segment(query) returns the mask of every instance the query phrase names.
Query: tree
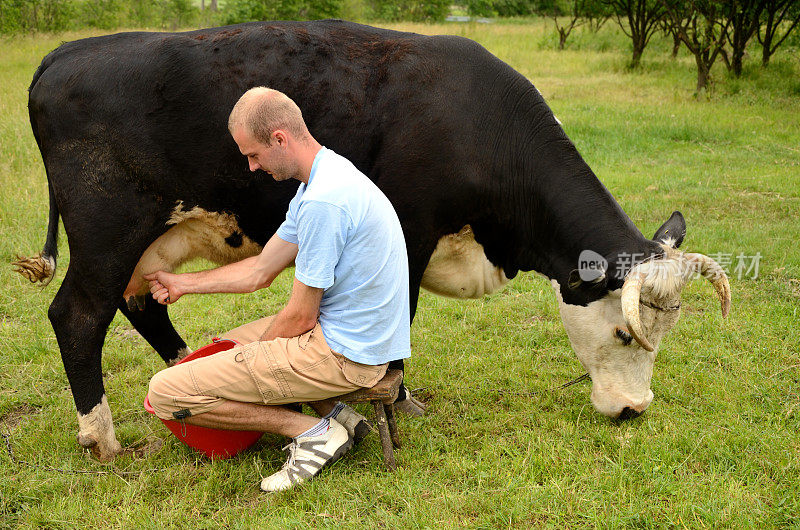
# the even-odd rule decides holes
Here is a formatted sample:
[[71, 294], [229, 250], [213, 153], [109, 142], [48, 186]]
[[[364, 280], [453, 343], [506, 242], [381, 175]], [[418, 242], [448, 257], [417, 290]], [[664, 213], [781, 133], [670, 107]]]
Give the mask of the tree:
[[[762, 66], [767, 68], [771, 56], [800, 22], [800, 4], [795, 0], [766, 0], [763, 13], [764, 23], [762, 36], [761, 28], [758, 29], [757, 36], [758, 41], [762, 44]], [[790, 24], [781, 38], [779, 36], [779, 31], [783, 22]]]
[[[554, 21], [559, 37], [559, 50], [563, 50], [567, 39], [573, 29], [581, 25], [592, 2], [591, 0], [571, 0], [567, 1], [545, 0], [538, 4], [537, 10], [539, 13], [550, 18]], [[566, 23], [564, 23], [564, 17], [566, 17]]]
[[633, 52], [630, 67], [635, 68], [640, 65], [641, 57], [646, 46], [664, 18], [666, 13], [666, 6], [661, 0], [608, 0], [608, 4], [612, 7], [614, 18], [624, 33], [633, 41]]
[[612, 9], [606, 0], [593, 0], [587, 7], [585, 17], [590, 30], [596, 33], [613, 15], [613, 11]]
[[697, 67], [697, 80], [696, 91], [698, 95], [705, 90], [709, 82], [711, 68], [725, 45], [731, 21], [729, 6], [730, 2], [723, 0], [689, 0], [685, 2], [674, 2], [664, 1], [667, 15], [673, 31], [677, 32], [681, 40], [694, 56]]
[[760, 26], [761, 15], [766, 3], [765, 0], [731, 0], [730, 27], [727, 38], [732, 50], [730, 63], [729, 67], [737, 78], [741, 76], [743, 59], [747, 43], [758, 30]]
[[676, 31], [674, 31], [669, 21], [665, 18], [660, 23], [662, 31], [664, 37], [671, 36], [673, 42], [671, 52], [671, 56], [673, 59], [677, 58], [679, 50], [681, 45], [681, 41], [680, 37]]

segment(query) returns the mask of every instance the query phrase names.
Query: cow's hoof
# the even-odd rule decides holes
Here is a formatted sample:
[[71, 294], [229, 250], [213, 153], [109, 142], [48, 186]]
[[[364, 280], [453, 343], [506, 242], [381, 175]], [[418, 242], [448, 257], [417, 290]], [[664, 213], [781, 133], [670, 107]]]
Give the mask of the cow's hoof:
[[115, 439], [102, 444], [91, 434], [82, 433], [78, 433], [77, 438], [78, 443], [85, 449], [90, 449], [94, 457], [101, 462], [109, 462], [122, 452], [122, 445]]
[[407, 391], [407, 396], [405, 400], [394, 402], [394, 409], [411, 416], [417, 417], [424, 416], [427, 406], [427, 405], [418, 400], [411, 395], [410, 391]]
[[84, 448], [88, 449], [93, 447], [97, 444], [97, 440], [92, 436], [88, 434], [78, 433], [77, 438], [78, 443]]
[[79, 430], [77, 440], [82, 447], [90, 449], [95, 457], [102, 462], [113, 460], [118, 454], [122, 452], [122, 448], [115, 435], [111, 413], [106, 396], [103, 395], [100, 402], [87, 414], [78, 413], [78, 422]]
[[188, 347], [184, 347], [179, 349], [175, 358], [165, 362], [169, 368], [178, 364], [186, 357], [193, 352]]

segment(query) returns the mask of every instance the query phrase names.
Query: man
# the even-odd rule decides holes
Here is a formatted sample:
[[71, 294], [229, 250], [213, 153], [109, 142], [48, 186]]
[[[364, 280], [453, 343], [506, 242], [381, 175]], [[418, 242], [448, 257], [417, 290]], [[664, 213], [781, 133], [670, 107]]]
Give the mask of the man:
[[[396, 213], [383, 193], [347, 160], [319, 144], [308, 131], [299, 108], [286, 94], [262, 86], [248, 90], [231, 110], [228, 127], [242, 154], [248, 158], [250, 171], [264, 170], [278, 181], [294, 178], [301, 183], [281, 226], [258, 255], [220, 268], [195, 273], [172, 274], [161, 271], [147, 276], [153, 297], [162, 304], [174, 303], [187, 293], [251, 292], [268, 286], [283, 269], [295, 262], [294, 284], [287, 306], [276, 315], [246, 324], [223, 335], [243, 344], [228, 351], [163, 370], [150, 381], [149, 400], [159, 417], [215, 428], [265, 431], [292, 437], [288, 460], [281, 470], [261, 482], [262, 491], [281, 491], [312, 477], [324, 466], [336, 460], [367, 432], [363, 416], [330, 398], [364, 387], [373, 386], [386, 372], [388, 362], [410, 356], [408, 268], [404, 238]], [[280, 404], [309, 402], [321, 419], [290, 410]]]

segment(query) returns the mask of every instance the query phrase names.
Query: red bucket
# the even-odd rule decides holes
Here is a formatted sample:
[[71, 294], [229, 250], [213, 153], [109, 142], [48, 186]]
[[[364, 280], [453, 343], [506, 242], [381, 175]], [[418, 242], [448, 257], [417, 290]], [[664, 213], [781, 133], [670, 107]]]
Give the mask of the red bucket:
[[[163, 419], [161, 420], [176, 437], [189, 446], [203, 453], [210, 458], [229, 458], [250, 447], [264, 434], [259, 431], [240, 431], [216, 429], [188, 424], [184, 422]], [[200, 348], [181, 360], [179, 364], [204, 357], [233, 348], [237, 343], [232, 340], [215, 338], [213, 343]], [[144, 401], [144, 407], [147, 412], [154, 414], [154, 410], [150, 404], [148, 395]]]

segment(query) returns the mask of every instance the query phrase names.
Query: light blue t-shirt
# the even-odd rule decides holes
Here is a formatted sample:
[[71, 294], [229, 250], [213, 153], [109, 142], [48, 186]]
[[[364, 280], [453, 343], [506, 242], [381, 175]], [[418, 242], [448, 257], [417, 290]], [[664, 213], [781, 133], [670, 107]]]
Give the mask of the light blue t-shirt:
[[308, 184], [301, 183], [289, 206], [286, 219], [276, 232], [281, 239], [298, 245], [299, 249], [295, 264], [295, 277], [305, 285], [324, 289], [319, 320], [324, 336], [331, 349], [356, 362], [375, 365], [410, 356], [410, 332], [408, 264], [404, 237], [398, 218], [390, 202], [378, 187], [345, 158], [324, 147], [315, 156]]

